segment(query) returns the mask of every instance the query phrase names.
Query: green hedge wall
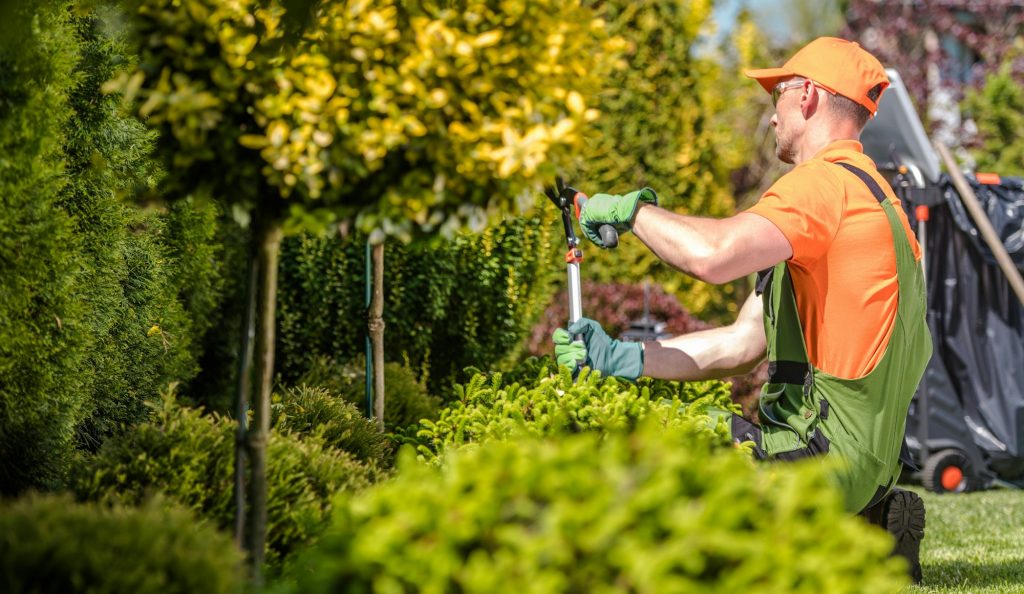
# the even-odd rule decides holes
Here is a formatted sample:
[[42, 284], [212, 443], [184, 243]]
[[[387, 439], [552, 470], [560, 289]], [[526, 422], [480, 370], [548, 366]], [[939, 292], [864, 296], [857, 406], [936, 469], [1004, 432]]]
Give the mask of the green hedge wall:
[[240, 568], [242, 556], [229, 537], [196, 520], [189, 512], [153, 501], [139, 508], [75, 503], [68, 497], [30, 495], [17, 500], [0, 503], [0, 591], [12, 593], [61, 594], [76, 592], [96, 594], [228, 594], [241, 591]]
[[420, 463], [407, 453], [401, 458], [396, 479], [338, 503], [332, 527], [309, 554], [300, 557], [281, 589], [305, 593], [410, 592], [516, 593], [757, 592], [895, 592], [908, 583], [902, 561], [888, 557], [892, 544], [886, 534], [845, 513], [841, 497], [818, 464], [767, 467], [755, 465], [749, 457], [686, 425], [671, 427], [644, 421], [635, 432], [587, 433], [545, 440], [492, 441], [481, 447], [456, 449], [440, 468]]
[[[535, 219], [512, 219], [478, 234], [463, 234], [451, 241], [440, 241], [428, 247], [408, 247], [392, 241], [385, 245], [384, 284], [385, 357], [390, 361], [406, 361], [412, 368], [426, 370], [425, 382], [432, 394], [445, 395], [467, 365], [496, 369], [515, 361], [522, 349], [524, 339], [547, 303], [553, 279], [564, 272], [560, 250], [555, 247], [554, 214], [545, 210]], [[277, 369], [286, 383], [294, 383], [318, 358], [327, 357], [344, 363], [365, 353], [366, 320], [365, 289], [365, 238], [357, 235], [344, 239], [334, 235], [326, 237], [306, 236], [284, 240], [279, 275]]]

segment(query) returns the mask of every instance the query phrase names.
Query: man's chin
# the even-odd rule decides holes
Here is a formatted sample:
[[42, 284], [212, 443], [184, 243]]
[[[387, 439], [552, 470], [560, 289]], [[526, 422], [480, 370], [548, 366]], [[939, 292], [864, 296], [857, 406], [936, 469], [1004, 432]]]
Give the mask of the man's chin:
[[784, 151], [781, 146], [777, 144], [776, 149], [776, 155], [779, 160], [784, 163], [789, 164], [794, 164], [793, 155], [787, 151]]

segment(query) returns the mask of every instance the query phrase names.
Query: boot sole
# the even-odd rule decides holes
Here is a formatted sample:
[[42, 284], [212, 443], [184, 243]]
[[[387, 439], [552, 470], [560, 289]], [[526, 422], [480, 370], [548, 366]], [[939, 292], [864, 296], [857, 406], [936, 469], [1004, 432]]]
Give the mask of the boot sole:
[[886, 515], [886, 529], [895, 539], [894, 553], [905, 558], [910, 566], [910, 574], [915, 584], [922, 581], [922, 571], [920, 563], [920, 547], [925, 531], [925, 508], [923, 500], [915, 493], [901, 490], [893, 491], [887, 506]]

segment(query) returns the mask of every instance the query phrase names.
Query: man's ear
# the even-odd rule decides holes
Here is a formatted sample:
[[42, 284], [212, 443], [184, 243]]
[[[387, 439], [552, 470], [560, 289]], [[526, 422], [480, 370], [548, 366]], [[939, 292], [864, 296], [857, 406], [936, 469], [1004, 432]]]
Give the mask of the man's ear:
[[801, 95], [800, 108], [805, 119], [809, 119], [817, 110], [820, 106], [820, 100], [817, 86], [810, 80], [806, 80], [801, 90]]

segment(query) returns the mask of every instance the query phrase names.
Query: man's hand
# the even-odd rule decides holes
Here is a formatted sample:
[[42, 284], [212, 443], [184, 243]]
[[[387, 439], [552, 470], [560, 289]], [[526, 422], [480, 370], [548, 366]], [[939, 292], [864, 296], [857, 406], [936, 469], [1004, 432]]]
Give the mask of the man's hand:
[[[634, 381], [643, 373], [643, 350], [640, 343], [624, 342], [611, 339], [598, 323], [588, 318], [582, 318], [569, 326], [568, 331], [561, 328], [556, 329], [553, 335], [556, 359], [559, 365], [575, 368], [579, 361], [606, 376], [615, 376]], [[569, 333], [582, 335], [583, 341], [572, 341]]]
[[600, 235], [599, 230], [602, 225], [611, 224], [620, 234], [631, 229], [632, 223], [641, 202], [657, 204], [657, 197], [654, 191], [648, 187], [625, 195], [597, 194], [589, 198], [580, 214], [580, 225], [587, 237], [594, 243], [603, 248], [609, 247], [603, 241]]

